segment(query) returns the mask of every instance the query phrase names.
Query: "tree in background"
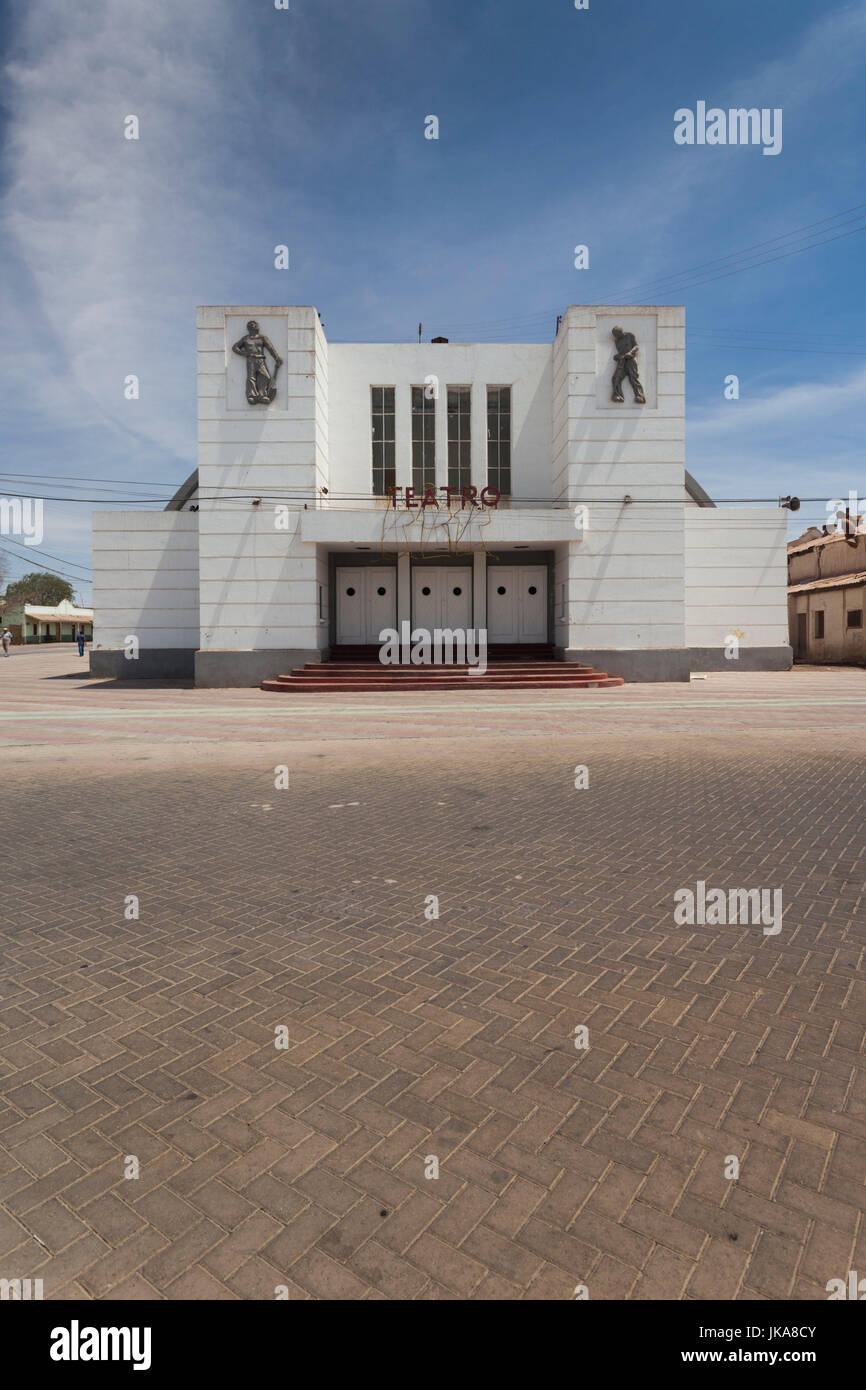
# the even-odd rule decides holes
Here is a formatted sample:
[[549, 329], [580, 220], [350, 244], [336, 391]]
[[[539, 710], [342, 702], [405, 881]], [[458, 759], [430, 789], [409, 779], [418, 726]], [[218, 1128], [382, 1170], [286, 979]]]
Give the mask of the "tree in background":
[[70, 583], [61, 577], [46, 573], [33, 572], [25, 575], [7, 586], [5, 597], [7, 607], [13, 604], [26, 603], [49, 607], [55, 606], [65, 599], [74, 600], [74, 591]]

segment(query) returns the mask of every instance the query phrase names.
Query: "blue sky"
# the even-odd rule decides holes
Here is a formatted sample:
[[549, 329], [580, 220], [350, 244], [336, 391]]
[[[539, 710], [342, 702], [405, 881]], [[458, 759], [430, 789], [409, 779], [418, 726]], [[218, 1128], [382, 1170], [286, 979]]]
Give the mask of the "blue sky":
[[[586, 12], [565, 0], [295, 0], [278, 12], [270, 0], [75, 0], [0, 6], [4, 47], [0, 216], [4, 267], [0, 383], [3, 443], [0, 493], [119, 500], [142, 492], [165, 498], [195, 465], [194, 307], [199, 303], [314, 303], [332, 340], [414, 340], [418, 330], [465, 340], [551, 340], [557, 315], [571, 302], [684, 303], [687, 310], [687, 467], [720, 498], [866, 494], [863, 459], [866, 329], [861, 325], [866, 217], [862, 154], [866, 135], [866, 0], [727, 0], [592, 0]], [[758, 147], [675, 146], [674, 111], [707, 105], [783, 108], [783, 152], [767, 158]], [[80, 577], [79, 593], [89, 596], [90, 503], [47, 502], [43, 547], [8, 558], [11, 578], [38, 562]], [[795, 255], [797, 229], [816, 224], [809, 241], [834, 237]], [[761, 242], [766, 263], [742, 271], [743, 252]], [[290, 246], [290, 270], [274, 270], [273, 247]], [[804, 507], [796, 524], [826, 517], [823, 501]], [[124, 400], [123, 377], [140, 377], [141, 399]], [[122, 138], [127, 114], [140, 117], [140, 140]], [[574, 269], [573, 247], [590, 247], [590, 269]], [[723, 399], [728, 374], [740, 377], [740, 400]], [[424, 139], [425, 116], [440, 120], [439, 141]]]

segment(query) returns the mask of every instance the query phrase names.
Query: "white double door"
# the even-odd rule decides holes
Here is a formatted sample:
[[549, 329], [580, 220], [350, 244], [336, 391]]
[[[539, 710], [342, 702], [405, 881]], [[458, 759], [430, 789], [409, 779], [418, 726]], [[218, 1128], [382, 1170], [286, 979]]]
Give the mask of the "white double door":
[[543, 565], [505, 566], [487, 564], [487, 619], [488, 643], [546, 643], [548, 639], [547, 588], [547, 567]]
[[337, 620], [336, 643], [340, 645], [379, 645], [381, 630], [396, 628], [397, 600], [397, 572], [395, 567], [341, 567], [336, 568], [336, 585], [337, 593], [336, 610]]
[[432, 632], [436, 629], [466, 630], [472, 627], [472, 596], [473, 570], [471, 566], [433, 566], [419, 565], [412, 568], [412, 628], [422, 628]]

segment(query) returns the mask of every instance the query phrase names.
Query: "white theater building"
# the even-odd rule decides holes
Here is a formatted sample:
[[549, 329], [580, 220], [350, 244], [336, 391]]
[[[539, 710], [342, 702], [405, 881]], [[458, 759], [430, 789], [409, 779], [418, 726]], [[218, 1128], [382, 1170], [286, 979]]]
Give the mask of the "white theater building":
[[[381, 630], [400, 626], [486, 629], [489, 647], [548, 644], [561, 659], [589, 664], [630, 680], [688, 680], [692, 670], [783, 669], [791, 664], [786, 607], [786, 515], [782, 507], [716, 507], [686, 471], [684, 445], [685, 314], [681, 307], [569, 307], [550, 344], [328, 343], [314, 307], [207, 307], [198, 309], [198, 468], [163, 512], [100, 512], [94, 516], [94, 673], [134, 678], [192, 676], [202, 686], [248, 686], [344, 648], [377, 644]], [[625, 377], [622, 404], [612, 400], [616, 326], [634, 337], [643, 404]], [[236, 346], [266, 338], [262, 372]]]

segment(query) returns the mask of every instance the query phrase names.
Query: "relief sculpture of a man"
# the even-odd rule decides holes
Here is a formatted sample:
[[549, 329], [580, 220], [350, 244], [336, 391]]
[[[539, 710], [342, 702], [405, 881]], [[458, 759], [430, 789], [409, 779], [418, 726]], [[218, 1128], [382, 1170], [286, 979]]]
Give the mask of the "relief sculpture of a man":
[[614, 358], [616, 365], [612, 380], [612, 403], [625, 403], [622, 391], [623, 380], [627, 376], [631, 386], [636, 404], [646, 404], [645, 394], [639, 379], [636, 358], [638, 350], [638, 344], [635, 335], [625, 331], [621, 326], [616, 326], [611, 330], [615, 346]]
[[[231, 347], [233, 352], [246, 358], [247, 369], [246, 384], [246, 399], [251, 405], [272, 403], [276, 395], [276, 376], [283, 359], [279, 356], [268, 338], [259, 332], [259, 324], [254, 320], [247, 323], [247, 334]], [[269, 351], [274, 360], [273, 375], [269, 369], [265, 352]]]

